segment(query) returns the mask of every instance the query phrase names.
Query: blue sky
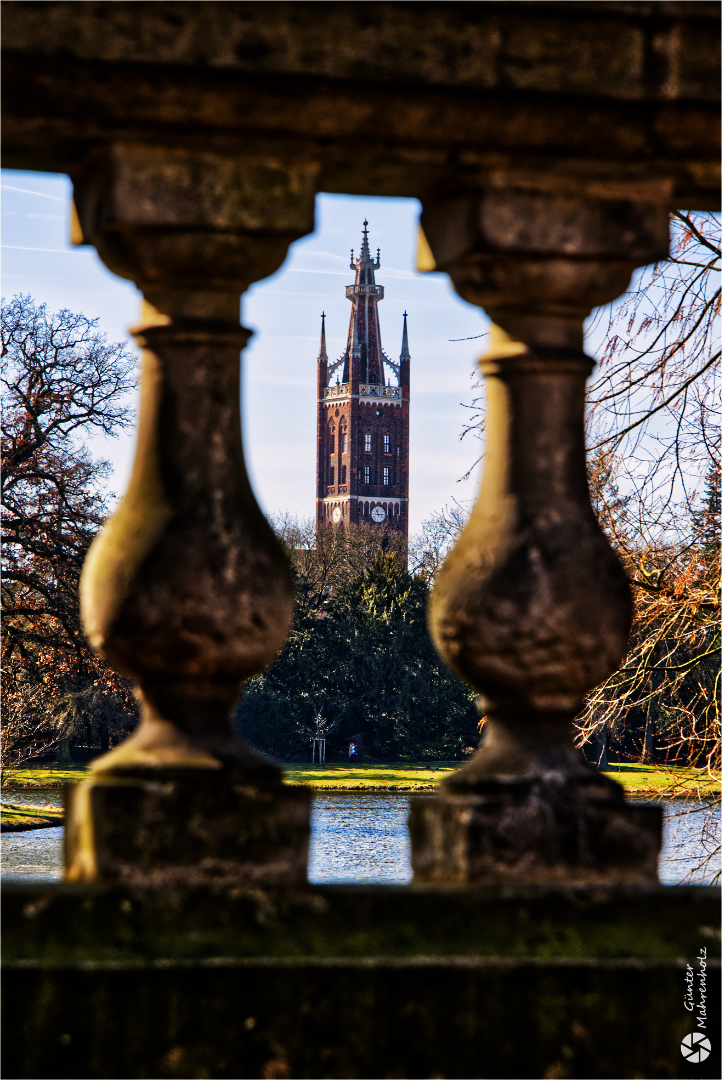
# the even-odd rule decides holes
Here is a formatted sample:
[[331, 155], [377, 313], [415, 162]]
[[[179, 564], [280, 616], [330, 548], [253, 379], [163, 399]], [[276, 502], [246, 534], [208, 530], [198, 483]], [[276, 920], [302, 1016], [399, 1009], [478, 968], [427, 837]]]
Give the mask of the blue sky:
[[[370, 245], [381, 250], [381, 267], [376, 280], [385, 286], [385, 298], [379, 309], [384, 350], [394, 359], [401, 349], [402, 311], [408, 310], [411, 355], [410, 524], [414, 532], [425, 517], [454, 498], [471, 500], [478, 486], [478, 474], [463, 483], [458, 482], [478, 455], [478, 443], [458, 439], [472, 395], [471, 381], [475, 360], [483, 352], [484, 340], [449, 341], [484, 333], [489, 323], [484, 313], [458, 298], [445, 275], [420, 275], [413, 270], [419, 205], [415, 200], [353, 197], [322, 194], [316, 200], [316, 232], [294, 244], [284, 265], [275, 275], [253, 286], [242, 300], [242, 322], [255, 332], [243, 361], [244, 442], [253, 484], [260, 504], [269, 513], [288, 511], [303, 517], [314, 514], [315, 454], [315, 382], [321, 311], [326, 310], [329, 355], [336, 357], [344, 349], [350, 309], [343, 287], [354, 279], [349, 266], [350, 247], [359, 248], [363, 218], [368, 218]], [[2, 174], [2, 294], [7, 297], [23, 291], [53, 311], [65, 307], [100, 319], [100, 326], [113, 340], [126, 338], [139, 313], [140, 296], [134, 286], [106, 270], [92, 248], [72, 248], [69, 242], [71, 184], [66, 176], [4, 170]], [[92, 452], [113, 462], [113, 489], [121, 495], [127, 481], [133, 453], [133, 437], [93, 441]]]

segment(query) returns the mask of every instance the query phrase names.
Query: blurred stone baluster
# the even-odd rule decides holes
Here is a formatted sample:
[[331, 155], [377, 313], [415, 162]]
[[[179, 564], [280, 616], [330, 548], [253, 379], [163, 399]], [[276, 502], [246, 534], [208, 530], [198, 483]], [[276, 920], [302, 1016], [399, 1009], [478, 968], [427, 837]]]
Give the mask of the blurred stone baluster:
[[624, 571], [595, 518], [587, 486], [584, 440], [584, 386], [594, 364], [583, 352], [583, 321], [592, 309], [622, 294], [635, 267], [666, 257], [668, 246], [668, 193], [665, 185], [610, 184], [545, 176], [493, 176], [481, 191], [424, 206], [419, 268], [447, 270], [460, 296], [484, 308], [493, 320], [489, 350], [480, 360], [488, 391], [487, 439], [481, 492], [469, 522], [442, 570], [430, 602], [429, 621], [435, 644], [450, 666], [479, 693], [486, 723], [480, 749], [468, 763], [445, 781], [436, 800], [414, 800], [410, 819], [415, 881], [471, 883], [498, 882], [579, 884], [654, 882], [661, 839], [661, 809], [626, 803], [621, 786], [592, 767], [574, 747], [572, 723], [588, 691], [611, 674], [624, 657], [632, 615], [631, 595]]
[[141, 406], [136, 457], [127, 494], [88, 554], [81, 584], [82, 616], [89, 641], [111, 664], [136, 679], [142, 706], [142, 722], [130, 738], [94, 763], [92, 779], [67, 793], [66, 875], [70, 880], [162, 883], [174, 881], [305, 881], [310, 799], [308, 790], [283, 786], [280, 767], [250, 749], [232, 730], [231, 714], [244, 680], [270, 664], [288, 635], [294, 592], [286, 556], [256, 503], [244, 465], [240, 423], [239, 354], [251, 334], [239, 325], [239, 296], [252, 283], [278, 270], [292, 241], [312, 230], [316, 169], [311, 165], [235, 159], [177, 150], [118, 145], [87, 163], [73, 178], [78, 228], [111, 270], [136, 282], [144, 297], [140, 324], [133, 330], [143, 350]]

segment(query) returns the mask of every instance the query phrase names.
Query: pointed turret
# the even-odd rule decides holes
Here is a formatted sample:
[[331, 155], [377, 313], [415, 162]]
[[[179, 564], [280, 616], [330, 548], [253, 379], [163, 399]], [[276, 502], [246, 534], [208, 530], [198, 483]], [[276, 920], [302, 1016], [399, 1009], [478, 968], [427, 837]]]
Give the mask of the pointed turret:
[[326, 346], [325, 323], [325, 313], [322, 313], [322, 323], [320, 343], [320, 348], [317, 360], [327, 362], [328, 358]]
[[403, 321], [402, 343], [400, 357], [399, 356], [400, 361], [410, 360], [410, 356], [408, 344], [407, 318], [407, 314], [406, 310], [403, 314]]
[[328, 384], [328, 358], [326, 346], [325, 323], [325, 312], [321, 317], [322, 321], [320, 345], [317, 361], [318, 393], [322, 397]]
[[399, 383], [402, 388], [402, 394], [408, 399], [410, 383], [410, 355], [408, 343], [407, 313], [403, 312], [403, 326], [401, 352], [399, 358]]

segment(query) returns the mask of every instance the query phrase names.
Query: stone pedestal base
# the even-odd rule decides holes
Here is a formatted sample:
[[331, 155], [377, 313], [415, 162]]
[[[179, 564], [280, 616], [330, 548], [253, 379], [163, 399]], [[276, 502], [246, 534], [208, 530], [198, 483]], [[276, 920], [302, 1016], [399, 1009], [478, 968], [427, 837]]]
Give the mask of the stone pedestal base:
[[66, 788], [65, 879], [72, 881], [145, 884], [152, 885], [218, 883], [296, 884], [305, 882], [310, 824], [311, 790], [263, 782], [258, 773], [230, 767], [218, 769], [163, 769], [138, 771], [131, 775], [102, 774], [78, 786]]
[[410, 823], [414, 883], [482, 884], [493, 883], [586, 885], [601, 884], [657, 884], [657, 858], [661, 846], [662, 808], [654, 805], [629, 805], [620, 797], [592, 798], [582, 785], [568, 785], [561, 789], [535, 780], [479, 783], [472, 794], [441, 793], [438, 797], [412, 799]]

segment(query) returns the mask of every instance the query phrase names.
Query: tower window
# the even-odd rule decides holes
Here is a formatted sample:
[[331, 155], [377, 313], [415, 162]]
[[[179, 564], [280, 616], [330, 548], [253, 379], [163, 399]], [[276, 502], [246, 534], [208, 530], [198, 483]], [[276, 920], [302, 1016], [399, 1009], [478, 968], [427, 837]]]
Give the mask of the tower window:
[[348, 481], [346, 480], [347, 474], [347, 466], [342, 464], [340, 471], [340, 483], [344, 484]]
[[390, 485], [390, 467], [384, 467], [383, 472], [383, 485]]
[[340, 434], [339, 439], [340, 444], [339, 448], [341, 453], [345, 453], [347, 449], [347, 436], [345, 432]]
[[329, 482], [332, 486], [334, 483], [334, 468], [335, 467], [331, 466], [329, 472]]
[[390, 435], [383, 435], [383, 449], [385, 454], [390, 454]]
[[365, 452], [371, 452], [372, 447], [371, 444], [371, 434], [367, 433], [364, 437], [365, 443]]
[[363, 480], [364, 484], [370, 484], [370, 466], [365, 466], [363, 470]]
[[331, 434], [330, 437], [330, 453], [332, 454], [334, 453], [335, 439], [333, 434]]

